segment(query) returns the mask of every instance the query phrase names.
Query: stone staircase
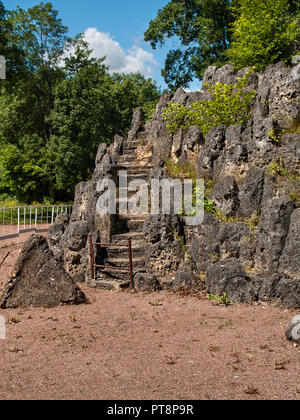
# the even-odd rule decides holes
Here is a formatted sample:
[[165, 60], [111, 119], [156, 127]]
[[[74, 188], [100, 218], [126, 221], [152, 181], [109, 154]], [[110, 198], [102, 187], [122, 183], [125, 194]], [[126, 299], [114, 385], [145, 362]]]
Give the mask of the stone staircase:
[[[128, 247], [120, 247], [116, 245], [127, 245], [129, 237], [132, 243], [133, 275], [137, 270], [141, 270], [145, 265], [144, 252], [145, 254], [145, 243], [143, 235], [143, 225], [147, 215], [122, 215], [118, 214], [114, 233], [111, 238], [111, 245], [104, 249], [104, 265], [115, 267], [115, 269], [97, 269], [96, 274], [96, 287], [111, 290], [120, 290], [129, 287], [130, 283], [129, 276], [129, 272], [117, 269], [120, 268], [129, 268], [129, 260]], [[123, 154], [119, 156], [118, 163], [118, 173], [121, 171], [127, 171], [127, 181], [128, 183], [135, 179], [142, 179], [148, 182], [149, 178], [149, 172], [152, 166], [139, 166], [135, 164], [136, 156], [136, 150], [140, 145], [141, 139], [123, 143]], [[129, 197], [136, 192], [128, 192]], [[117, 205], [119, 202], [119, 198], [117, 198]]]

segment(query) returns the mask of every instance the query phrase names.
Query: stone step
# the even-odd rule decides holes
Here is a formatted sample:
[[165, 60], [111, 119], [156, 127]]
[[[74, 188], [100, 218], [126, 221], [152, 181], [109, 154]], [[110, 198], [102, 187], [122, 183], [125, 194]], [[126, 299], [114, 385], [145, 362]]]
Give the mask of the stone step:
[[132, 166], [132, 161], [133, 163], [136, 159], [136, 155], [134, 154], [130, 155], [124, 155], [119, 157], [117, 162], [118, 166], [122, 165], [131, 164]]
[[104, 278], [97, 278], [96, 280], [90, 281], [88, 283], [91, 287], [106, 290], [115, 291], [119, 291], [124, 290], [124, 289], [129, 287], [130, 285], [129, 279], [124, 281], [111, 278], [111, 279], [106, 276], [102, 277]]
[[119, 157], [133, 156], [136, 156], [136, 150], [134, 147], [133, 149], [129, 149], [125, 150], [123, 154]]
[[145, 219], [141, 219], [139, 220], [128, 220], [127, 222], [127, 226], [129, 230], [130, 231], [141, 232], [143, 231], [143, 227], [144, 225]]
[[127, 176], [127, 181], [129, 182], [140, 179], [145, 180], [147, 181], [149, 177], [149, 173], [136, 173], [132, 174], [128, 173]]
[[127, 214], [125, 215], [119, 215], [118, 218], [117, 227], [118, 225], [118, 231], [123, 233], [136, 232], [142, 232], [143, 230], [143, 226], [147, 216], [147, 214]]
[[129, 237], [132, 241], [132, 246], [134, 246], [141, 241], [145, 240], [144, 239], [144, 236], [142, 232], [129, 232], [125, 233], [119, 233], [112, 235], [111, 240], [112, 238], [112, 246], [113, 244], [113, 243], [122, 245], [123, 244], [127, 244]]
[[[109, 258], [105, 260], [104, 265], [115, 267], [125, 268], [129, 268], [129, 257], [125, 258], [125, 256], [122, 258], [118, 256], [117, 258]], [[138, 258], [133, 258], [133, 265], [134, 269], [136, 269], [144, 266], [145, 265], [145, 261], [143, 257], [136, 257]], [[110, 271], [110, 269], [106, 269], [109, 271]]]
[[136, 140], [132, 141], [129, 141], [131, 142], [127, 141], [123, 142], [123, 148], [134, 147], [139, 147], [141, 144], [141, 140]]
[[[141, 171], [132, 173], [127, 171], [126, 175], [128, 180], [132, 180], [142, 178], [140, 179], [148, 178], [149, 176], [149, 171]], [[119, 173], [119, 175], [118, 173], [119, 179], [125, 178], [124, 175]]]
[[[117, 200], [120, 200], [120, 195], [122, 195], [123, 200], [120, 201], [125, 201], [124, 198], [123, 194], [125, 195], [127, 192], [127, 197], [130, 198], [132, 197], [140, 191], [140, 190], [139, 186], [136, 190], [130, 191], [126, 188], [119, 188], [118, 191], [118, 196]], [[145, 181], [147, 182], [148, 190], [149, 192], [150, 190], [150, 186], [146, 179]], [[148, 203], [150, 200], [150, 194], [148, 194]]]
[[[115, 247], [111, 246], [106, 248], [107, 255], [109, 259], [114, 258], [117, 256], [125, 256], [127, 257], [129, 255], [127, 247]], [[132, 252], [133, 258], [143, 257], [145, 253], [145, 248], [141, 246], [133, 246], [132, 248]]]
[[149, 171], [155, 167], [151, 165], [147, 166], [140, 166], [129, 164], [127, 165], [121, 165], [117, 167], [118, 171], [126, 171], [129, 173], [149, 172], [151, 172]]
[[119, 214], [118, 218], [122, 221], [122, 220], [129, 221], [143, 222], [146, 220], [147, 216], [146, 214], [135, 213], [133, 214], [127, 213], [129, 214]]
[[138, 147], [137, 145], [135, 146], [134, 144], [133, 146], [125, 147], [123, 147], [123, 156], [127, 154], [130, 154], [135, 153], [135, 152]]

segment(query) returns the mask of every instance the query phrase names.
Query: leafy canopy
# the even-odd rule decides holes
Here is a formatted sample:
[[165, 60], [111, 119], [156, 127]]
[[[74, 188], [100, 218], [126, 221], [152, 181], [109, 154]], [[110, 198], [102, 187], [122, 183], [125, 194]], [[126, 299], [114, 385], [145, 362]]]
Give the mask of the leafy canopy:
[[[94, 159], [100, 142], [111, 142], [115, 134], [125, 134], [129, 130], [133, 112], [136, 107], [142, 106], [146, 112], [159, 100], [160, 92], [152, 79], [146, 79], [140, 74], [109, 74], [109, 69], [103, 63], [104, 59], [92, 59], [89, 47], [81, 34], [72, 39], [67, 38], [67, 29], [50, 3], [41, 3], [27, 10], [21, 8], [5, 13], [0, 0], [0, 20], [5, 22], [5, 56], [8, 61], [9, 79], [0, 82], [0, 194], [12, 195], [22, 202], [42, 201], [46, 198], [52, 201], [72, 199], [75, 186], [79, 181], [88, 180], [94, 168]], [[4, 31], [0, 25], [0, 43]], [[13, 47], [15, 53], [8, 55]]]
[[254, 66], [257, 70], [261, 70], [269, 64], [284, 60], [289, 59], [291, 55], [291, 42], [299, 38], [300, 32], [299, 7], [299, 1], [297, 10], [296, 5], [297, 2], [286, 0], [237, 0], [231, 7], [235, 19], [231, 26], [233, 40], [226, 54], [227, 56], [238, 69], [248, 66]]
[[179, 87], [187, 87], [194, 77], [202, 78], [207, 67], [212, 64], [220, 65], [226, 61], [225, 51], [227, 50], [230, 40], [229, 26], [232, 21], [230, 5], [230, 0], [171, 0], [167, 5], [158, 11], [156, 18], [150, 21], [149, 26], [145, 34], [145, 40], [150, 41], [151, 45], [154, 49], [159, 45], [163, 45], [166, 39], [174, 37], [179, 40], [181, 45], [176, 49], [171, 49], [167, 56], [162, 74], [170, 89], [174, 90]]

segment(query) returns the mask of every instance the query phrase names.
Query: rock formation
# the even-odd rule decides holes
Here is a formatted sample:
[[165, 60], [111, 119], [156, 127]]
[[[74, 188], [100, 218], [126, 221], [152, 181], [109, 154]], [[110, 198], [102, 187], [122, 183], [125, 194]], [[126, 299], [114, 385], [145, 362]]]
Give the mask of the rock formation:
[[0, 308], [13, 308], [20, 307], [24, 308], [33, 307], [53, 307], [61, 305], [69, 305], [85, 303], [86, 299], [85, 295], [74, 282], [70, 275], [65, 271], [61, 262], [56, 260], [49, 248], [46, 240], [43, 236], [37, 235], [32, 235], [30, 239], [24, 243], [14, 267], [12, 275], [5, 286], [0, 298]]
[[[181, 88], [174, 94], [164, 94], [158, 104], [153, 118], [145, 122], [140, 108], [135, 114], [128, 140], [116, 136], [114, 144], [109, 147], [101, 143], [97, 154], [95, 171], [92, 180], [77, 185], [73, 212], [67, 227], [60, 221], [52, 228], [54, 237], [49, 239], [50, 245], [64, 263], [65, 268], [75, 280], [89, 280], [87, 234], [92, 231], [93, 238], [112, 244], [107, 248], [95, 249], [97, 261], [115, 266], [116, 271], [98, 270], [93, 286], [115, 288], [116, 284], [128, 285], [128, 274], [118, 272], [116, 268], [127, 266], [126, 248], [122, 251], [115, 246], [126, 242], [128, 237], [133, 238], [134, 266], [137, 281], [143, 289], [147, 281], [157, 289], [157, 280], [161, 287], [181, 287], [193, 290], [202, 290], [204, 281], [209, 293], [218, 294], [225, 292], [232, 301], [249, 303], [260, 300], [292, 308], [300, 308], [300, 260], [299, 256], [300, 164], [299, 103], [300, 84], [292, 76], [292, 69], [279, 63], [267, 67], [263, 73], [253, 73], [249, 80], [249, 87], [257, 91], [250, 119], [246, 126], [239, 125], [214, 127], [204, 136], [198, 127], [181, 130], [172, 135], [168, 133], [162, 112], [169, 102], [180, 102], [188, 105], [195, 101], [209, 100], [209, 93], [206, 86], [201, 92], [186, 93]], [[169, 160], [181, 167], [187, 164], [194, 168], [198, 178], [204, 178], [206, 182], [206, 193], [215, 204], [217, 212], [205, 213], [204, 221], [201, 225], [193, 227], [185, 225], [184, 218], [176, 215], [100, 216], [96, 210], [96, 204], [101, 192], [97, 191], [97, 183], [106, 177], [115, 181], [119, 188], [118, 175], [121, 170], [127, 170], [128, 182], [140, 178], [149, 184], [152, 178], [161, 179], [170, 177], [165, 164]], [[204, 83], [234, 83], [237, 78], [246, 74], [249, 69], [242, 69], [237, 73], [232, 66], [227, 65], [221, 68], [209, 67], [204, 75]]]

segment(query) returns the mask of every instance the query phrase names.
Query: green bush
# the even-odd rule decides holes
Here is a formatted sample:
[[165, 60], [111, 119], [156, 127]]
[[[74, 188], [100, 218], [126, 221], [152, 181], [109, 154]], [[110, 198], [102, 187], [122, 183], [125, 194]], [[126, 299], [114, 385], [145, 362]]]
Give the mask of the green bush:
[[289, 0], [238, 0], [232, 3], [232, 9], [235, 19], [232, 25], [232, 41], [228, 50], [225, 54], [231, 60], [235, 67], [239, 69], [244, 67], [253, 66], [258, 70], [264, 69], [268, 65], [283, 60], [289, 60], [291, 56], [291, 43], [298, 38], [300, 34], [299, 27], [299, 13], [296, 8], [292, 7]]
[[204, 134], [208, 133], [212, 128], [224, 124], [227, 126], [239, 124], [245, 125], [250, 117], [250, 106], [256, 95], [256, 90], [248, 90], [248, 76], [254, 71], [250, 70], [245, 76], [238, 78], [236, 84], [224, 84], [219, 82], [209, 88], [209, 92], [211, 96], [211, 100], [207, 101], [201, 101], [192, 103], [188, 108], [179, 103], [169, 103], [167, 108], [163, 111], [163, 115], [166, 122], [166, 126], [169, 133], [175, 133], [179, 128], [186, 129], [190, 126], [198, 126]]

